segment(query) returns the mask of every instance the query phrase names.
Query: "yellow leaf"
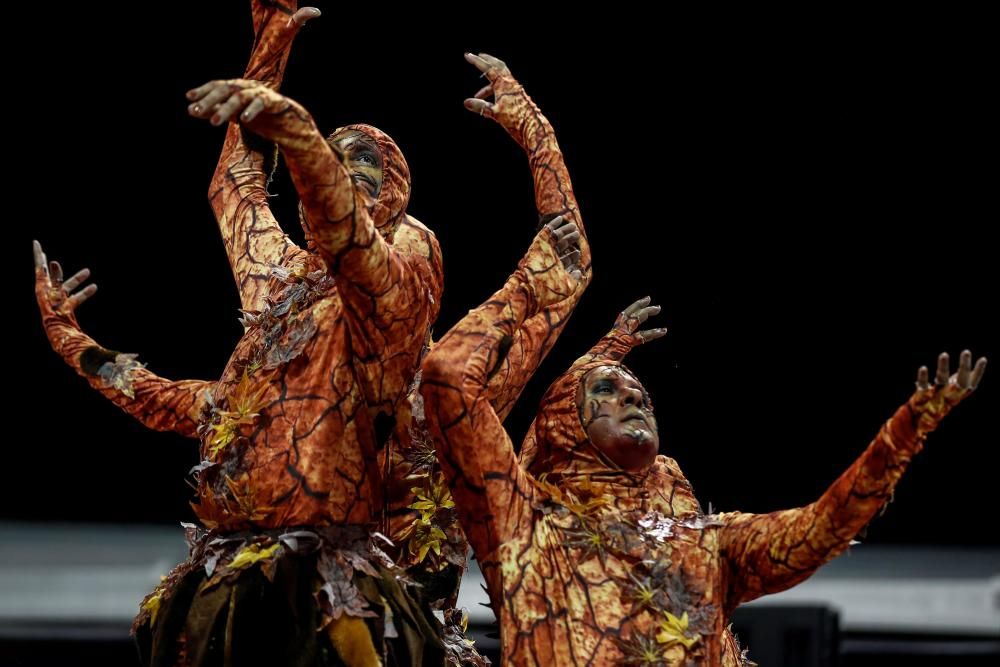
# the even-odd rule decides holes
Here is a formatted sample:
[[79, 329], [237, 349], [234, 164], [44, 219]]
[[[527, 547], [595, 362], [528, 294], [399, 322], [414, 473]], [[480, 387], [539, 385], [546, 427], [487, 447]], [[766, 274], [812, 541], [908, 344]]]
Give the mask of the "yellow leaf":
[[669, 647], [676, 644], [683, 644], [686, 648], [690, 648], [699, 640], [699, 636], [689, 637], [685, 634], [688, 628], [689, 620], [686, 610], [679, 618], [666, 611], [664, 613], [666, 619], [660, 621], [660, 631], [656, 636], [657, 641]]
[[246, 547], [235, 556], [229, 565], [229, 569], [242, 569], [262, 560], [266, 560], [273, 557], [280, 544], [276, 543], [262, 550], [258, 544], [252, 544]]
[[155, 624], [161, 600], [162, 591], [158, 590], [143, 604], [143, 609], [150, 612], [150, 628]]

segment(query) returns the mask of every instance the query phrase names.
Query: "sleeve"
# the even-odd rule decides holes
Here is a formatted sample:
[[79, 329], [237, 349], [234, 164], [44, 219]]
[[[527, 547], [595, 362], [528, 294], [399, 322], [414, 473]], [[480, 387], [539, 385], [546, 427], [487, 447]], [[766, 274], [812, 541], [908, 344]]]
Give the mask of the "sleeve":
[[[284, 264], [298, 250], [276, 221], [268, 204], [267, 186], [269, 166], [276, 156], [274, 147], [254, 136], [247, 135], [237, 124], [229, 124], [222, 151], [209, 188], [209, 200], [219, 227], [244, 310], [261, 310], [271, 266]], [[255, 0], [251, 3], [255, 36], [253, 49], [243, 78], [260, 81], [275, 90], [280, 87], [291, 46], [300, 26], [288, 24], [288, 19], [295, 12], [297, 1], [276, 4]]]
[[58, 355], [95, 389], [124, 411], [149, 428], [160, 431], [172, 431], [191, 438], [196, 438], [199, 419], [213, 383], [201, 380], [187, 380], [173, 381], [157, 376], [138, 363], [134, 354], [122, 354], [103, 348], [80, 330], [73, 315], [50, 312], [43, 314], [43, 325], [51, 345]]
[[512, 443], [490, 401], [488, 389], [489, 380], [500, 366], [514, 333], [537, 309], [536, 293], [532, 286], [533, 277], [522, 260], [522, 266], [492, 298], [467, 315], [436, 344], [423, 363], [421, 391], [423, 396], [426, 422], [467, 537], [479, 560], [487, 563], [502, 543], [530, 531], [533, 514], [534, 487], [518, 463]]
[[727, 614], [739, 604], [767, 594], [785, 590], [805, 580], [822, 565], [843, 552], [858, 533], [889, 500], [895, 486], [914, 455], [921, 450], [927, 434], [934, 429], [947, 410], [938, 409], [933, 389], [919, 391], [888, 420], [865, 451], [826, 491], [817, 501], [805, 507], [763, 514], [730, 513], [719, 516], [725, 523], [721, 536], [721, 551], [727, 566]]
[[566, 298], [541, 310], [527, 319], [512, 336], [509, 351], [491, 378], [488, 391], [497, 413], [502, 420], [510, 412], [527, 383], [555, 344], [592, 277], [590, 249], [564, 158], [550, 122], [508, 71], [492, 80], [498, 110], [494, 117], [527, 153], [534, 183], [536, 208], [542, 222], [560, 215], [576, 224], [580, 231], [581, 269], [583, 276], [581, 287]]

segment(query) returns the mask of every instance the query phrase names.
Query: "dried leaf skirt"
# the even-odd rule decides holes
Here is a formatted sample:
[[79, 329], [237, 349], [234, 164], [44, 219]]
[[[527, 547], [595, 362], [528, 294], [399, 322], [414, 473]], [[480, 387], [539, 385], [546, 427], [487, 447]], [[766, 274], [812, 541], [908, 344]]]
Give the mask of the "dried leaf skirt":
[[433, 616], [423, 591], [398, 569], [361, 526], [332, 527], [219, 535], [189, 527], [190, 558], [172, 571], [144, 601], [132, 628], [143, 664], [153, 667], [179, 665], [205, 667], [266, 664], [310, 667], [372, 665], [424, 665], [445, 664], [442, 624]]

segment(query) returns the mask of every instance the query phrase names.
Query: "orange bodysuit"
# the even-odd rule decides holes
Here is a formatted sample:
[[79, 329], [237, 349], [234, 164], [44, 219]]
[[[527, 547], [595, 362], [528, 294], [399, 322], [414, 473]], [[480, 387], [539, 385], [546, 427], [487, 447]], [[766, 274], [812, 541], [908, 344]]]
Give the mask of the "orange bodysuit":
[[[462, 523], [486, 579], [491, 602], [500, 622], [504, 665], [739, 665], [747, 660], [727, 628], [727, 619], [739, 603], [794, 586], [841, 552], [889, 498], [893, 487], [927, 435], [958, 399], [943, 388], [920, 390], [892, 416], [862, 455], [815, 503], [802, 508], [765, 514], [726, 513], [705, 516], [675, 461], [661, 455], [640, 474], [619, 469], [590, 442], [583, 427], [577, 395], [587, 374], [600, 367], [621, 367], [621, 359], [639, 340], [626, 318], [547, 390], [524, 444], [520, 461], [486, 395], [490, 370], [502, 362], [505, 343], [550, 298], [551, 286], [565, 280], [556, 270], [543, 277], [520, 270], [491, 299], [472, 312], [435, 346], [422, 365], [425, 412]], [[546, 245], [540, 236], [522, 264]]]
[[[297, 248], [279, 228], [267, 205], [263, 154], [247, 146], [239, 126], [230, 125], [210, 194], [243, 303], [245, 331], [218, 381], [168, 381], [147, 371], [131, 356], [106, 350], [82, 332], [70, 308], [48, 290], [45, 271], [40, 269], [37, 282], [44, 327], [54, 349], [96, 389], [148, 426], [200, 438], [201, 463], [196, 468], [196, 514], [207, 531], [191, 529], [192, 556], [145, 600], [135, 628], [152, 630], [154, 647], [179, 636], [179, 643], [153, 656], [179, 651], [197, 664], [214, 643], [215, 619], [237, 610], [242, 574], [259, 571], [270, 581], [281, 576], [283, 557], [310, 558], [318, 574], [316, 595], [320, 626], [348, 617], [374, 624], [373, 636], [405, 635], [410, 625], [427, 636], [427, 621], [394, 597], [400, 592], [391, 561], [367, 536], [385, 526], [385, 471], [380, 468], [380, 453], [392, 432], [396, 413], [412, 384], [438, 308], [442, 283], [440, 251], [433, 234], [405, 213], [410, 187], [407, 163], [390, 137], [369, 126], [351, 126], [373, 139], [379, 149], [384, 182], [375, 200], [354, 184], [341, 155], [330, 146], [304, 108], [276, 93], [296, 26], [288, 22], [295, 4], [253, 3], [256, 40], [246, 76], [260, 80], [266, 109], [247, 129], [279, 147], [300, 197], [310, 250]], [[204, 624], [166, 628], [188, 605]], [[348, 651], [355, 626], [340, 624]], [[230, 585], [232, 599], [213, 593]], [[358, 583], [362, 574], [376, 583], [376, 588]]]

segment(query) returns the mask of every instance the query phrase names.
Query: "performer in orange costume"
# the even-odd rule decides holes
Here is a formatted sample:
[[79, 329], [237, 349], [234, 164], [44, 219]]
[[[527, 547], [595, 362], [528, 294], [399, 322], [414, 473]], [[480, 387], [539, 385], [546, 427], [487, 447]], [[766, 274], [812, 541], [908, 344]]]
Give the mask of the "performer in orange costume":
[[280, 148], [299, 194], [310, 251], [295, 247], [280, 229], [267, 208], [263, 156], [245, 144], [235, 123], [229, 129], [211, 195], [243, 302], [245, 332], [218, 382], [165, 380], [144, 369], [134, 357], [104, 349], [80, 330], [73, 310], [96, 291], [94, 285], [72, 294], [89, 275], [86, 269], [63, 283], [59, 264], [49, 265], [36, 243], [36, 292], [46, 331], [54, 349], [99, 391], [148, 426], [201, 438], [202, 463], [196, 467], [198, 502], [194, 509], [206, 530], [190, 526], [191, 555], [143, 603], [135, 628], [147, 664], [255, 663], [376, 665], [382, 660], [408, 664], [443, 662], [439, 625], [408, 589], [407, 580], [371, 536], [385, 524], [384, 473], [378, 462], [396, 411], [410, 387], [441, 298], [440, 254], [434, 236], [404, 212], [409, 195], [409, 171], [401, 153], [388, 136], [368, 126], [352, 126], [325, 141], [305, 109], [276, 92], [296, 29], [319, 11], [274, 3], [254, 3], [255, 48], [246, 75], [260, 79], [212, 82], [189, 93], [191, 114], [221, 123], [239, 116], [241, 126]]
[[502, 362], [507, 341], [540, 310], [573, 286], [549, 249], [549, 271], [540, 275], [524, 266], [532, 254], [553, 245], [549, 231], [543, 230], [520, 268], [500, 291], [462, 320], [429, 354], [422, 366], [426, 416], [464, 528], [486, 578], [492, 606], [500, 621], [504, 665], [735, 665], [748, 663], [725, 624], [738, 604], [794, 586], [842, 551], [887, 500], [906, 466], [944, 416], [977, 387], [986, 366], [983, 358], [972, 369], [970, 352], [962, 352], [958, 373], [949, 379], [947, 354], [939, 358], [935, 385], [929, 385], [926, 367], [919, 370], [916, 392], [883, 427], [866, 451], [815, 503], [802, 508], [765, 514], [726, 513], [705, 516], [675, 461], [658, 455], [658, 433], [649, 396], [622, 359], [632, 347], [663, 334], [666, 330], [638, 331], [640, 324], [658, 309], [641, 300], [623, 312], [610, 333], [550, 386], [524, 442], [520, 462], [506, 432], [485, 397], [490, 371]]

